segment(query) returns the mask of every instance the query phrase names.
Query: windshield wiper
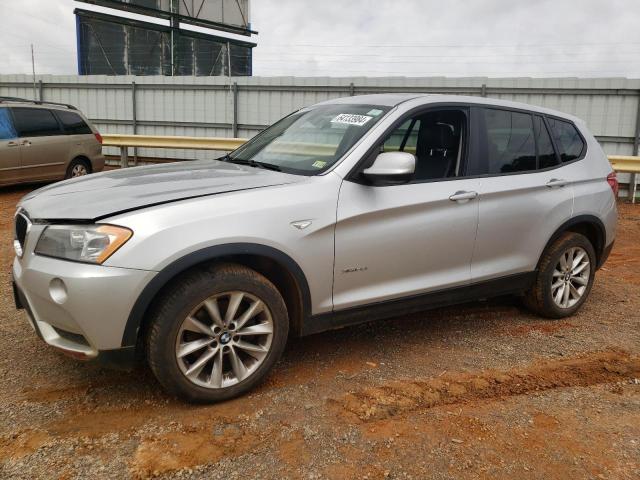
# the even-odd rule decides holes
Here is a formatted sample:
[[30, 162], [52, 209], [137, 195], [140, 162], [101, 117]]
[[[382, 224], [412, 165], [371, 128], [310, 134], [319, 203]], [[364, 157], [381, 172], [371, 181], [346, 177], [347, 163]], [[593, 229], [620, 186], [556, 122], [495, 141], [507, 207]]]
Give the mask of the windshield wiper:
[[247, 165], [256, 168], [261, 168], [276, 171], [281, 171], [281, 168], [277, 165], [272, 164], [264, 162], [257, 162], [259, 161], [241, 159], [232, 157], [228, 154], [224, 156], [219, 158], [218, 160], [226, 161], [226, 162], [243, 165]]
[[215, 160], [222, 161], [227, 161], [227, 162], [232, 160], [232, 158], [229, 153], [226, 153], [226, 154], [222, 156], [215, 159]]

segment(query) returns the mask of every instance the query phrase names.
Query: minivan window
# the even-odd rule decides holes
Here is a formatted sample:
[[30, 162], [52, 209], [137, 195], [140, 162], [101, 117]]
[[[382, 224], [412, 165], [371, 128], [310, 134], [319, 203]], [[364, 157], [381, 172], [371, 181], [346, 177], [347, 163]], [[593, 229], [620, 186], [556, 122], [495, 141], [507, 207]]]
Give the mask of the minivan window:
[[11, 117], [7, 108], [0, 108], [0, 140], [16, 138], [17, 136], [12, 122]]
[[536, 156], [532, 115], [528, 114], [503, 110], [482, 108], [486, 133], [487, 149], [488, 173], [497, 174], [532, 170], [536, 170]]
[[538, 151], [538, 168], [542, 169], [554, 166], [558, 164], [558, 162], [549, 133], [541, 116], [536, 115], [534, 118], [535, 129], [536, 133], [536, 140]]
[[49, 110], [37, 108], [26, 108], [14, 107], [12, 111], [14, 118], [16, 129], [20, 137], [31, 137], [57, 135], [61, 133], [58, 123], [52, 112]]
[[77, 113], [66, 111], [55, 111], [56, 114], [60, 120], [63, 126], [65, 133], [70, 135], [77, 134], [90, 134], [92, 133], [89, 127], [86, 123]]
[[389, 111], [389, 107], [372, 105], [331, 104], [305, 109], [288, 116], [273, 125], [232, 153], [222, 158], [231, 162], [246, 163], [303, 175], [313, 175], [327, 169], [338, 160]]
[[575, 126], [568, 122], [551, 118], [547, 118], [555, 140], [556, 146], [562, 162], [567, 162], [579, 158], [584, 148], [584, 143]]

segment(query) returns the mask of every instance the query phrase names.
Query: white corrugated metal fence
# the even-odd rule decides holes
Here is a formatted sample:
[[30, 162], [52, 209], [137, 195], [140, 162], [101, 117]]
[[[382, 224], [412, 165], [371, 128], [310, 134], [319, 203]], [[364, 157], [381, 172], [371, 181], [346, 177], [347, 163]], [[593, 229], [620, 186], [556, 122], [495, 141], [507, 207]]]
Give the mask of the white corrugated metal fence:
[[[585, 120], [608, 154], [637, 155], [640, 111], [640, 79], [608, 78], [465, 78], [359, 77], [343, 78], [321, 77], [168, 77], [100, 76], [37, 76], [35, 87], [35, 99], [74, 104], [90, 118], [101, 132], [158, 135], [226, 137], [251, 137], [271, 123], [298, 108], [332, 98], [357, 94], [392, 92], [448, 93], [483, 96], [512, 100], [552, 108], [575, 115]], [[0, 96], [13, 96], [34, 99], [33, 79], [27, 75], [0, 75]], [[139, 149], [139, 156], [181, 158], [211, 158], [215, 152], [200, 151]], [[117, 155], [115, 150], [106, 153]]]

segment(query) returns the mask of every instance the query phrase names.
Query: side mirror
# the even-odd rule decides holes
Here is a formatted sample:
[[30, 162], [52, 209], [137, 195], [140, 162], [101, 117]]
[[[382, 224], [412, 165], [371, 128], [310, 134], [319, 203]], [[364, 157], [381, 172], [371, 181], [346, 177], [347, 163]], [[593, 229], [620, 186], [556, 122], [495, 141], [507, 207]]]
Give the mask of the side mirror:
[[415, 171], [416, 160], [414, 155], [406, 152], [383, 152], [377, 156], [372, 166], [362, 171], [364, 176], [375, 184], [399, 184], [408, 182], [412, 177]]

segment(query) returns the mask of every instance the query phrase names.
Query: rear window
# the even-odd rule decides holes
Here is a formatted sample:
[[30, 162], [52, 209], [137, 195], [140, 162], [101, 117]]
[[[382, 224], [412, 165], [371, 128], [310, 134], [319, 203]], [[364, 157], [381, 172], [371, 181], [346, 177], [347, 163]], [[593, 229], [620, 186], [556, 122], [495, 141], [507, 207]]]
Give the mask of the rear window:
[[56, 119], [50, 110], [37, 108], [22, 108], [18, 107], [12, 109], [15, 123], [15, 127], [20, 137], [29, 137], [57, 135], [61, 134], [60, 128]]
[[66, 111], [55, 111], [56, 114], [60, 120], [63, 126], [65, 133], [70, 135], [77, 134], [90, 134], [92, 133], [89, 127], [83, 119], [77, 113]]
[[579, 158], [581, 155], [585, 145], [582, 138], [574, 125], [568, 122], [551, 118], [547, 118], [562, 162], [567, 162]]
[[528, 114], [496, 109], [483, 109], [484, 121], [486, 132], [488, 167], [488, 173], [497, 174], [532, 170], [536, 170], [536, 160], [535, 139], [532, 116]]
[[17, 136], [12, 122], [11, 117], [7, 108], [0, 108], [0, 140], [16, 138]]

